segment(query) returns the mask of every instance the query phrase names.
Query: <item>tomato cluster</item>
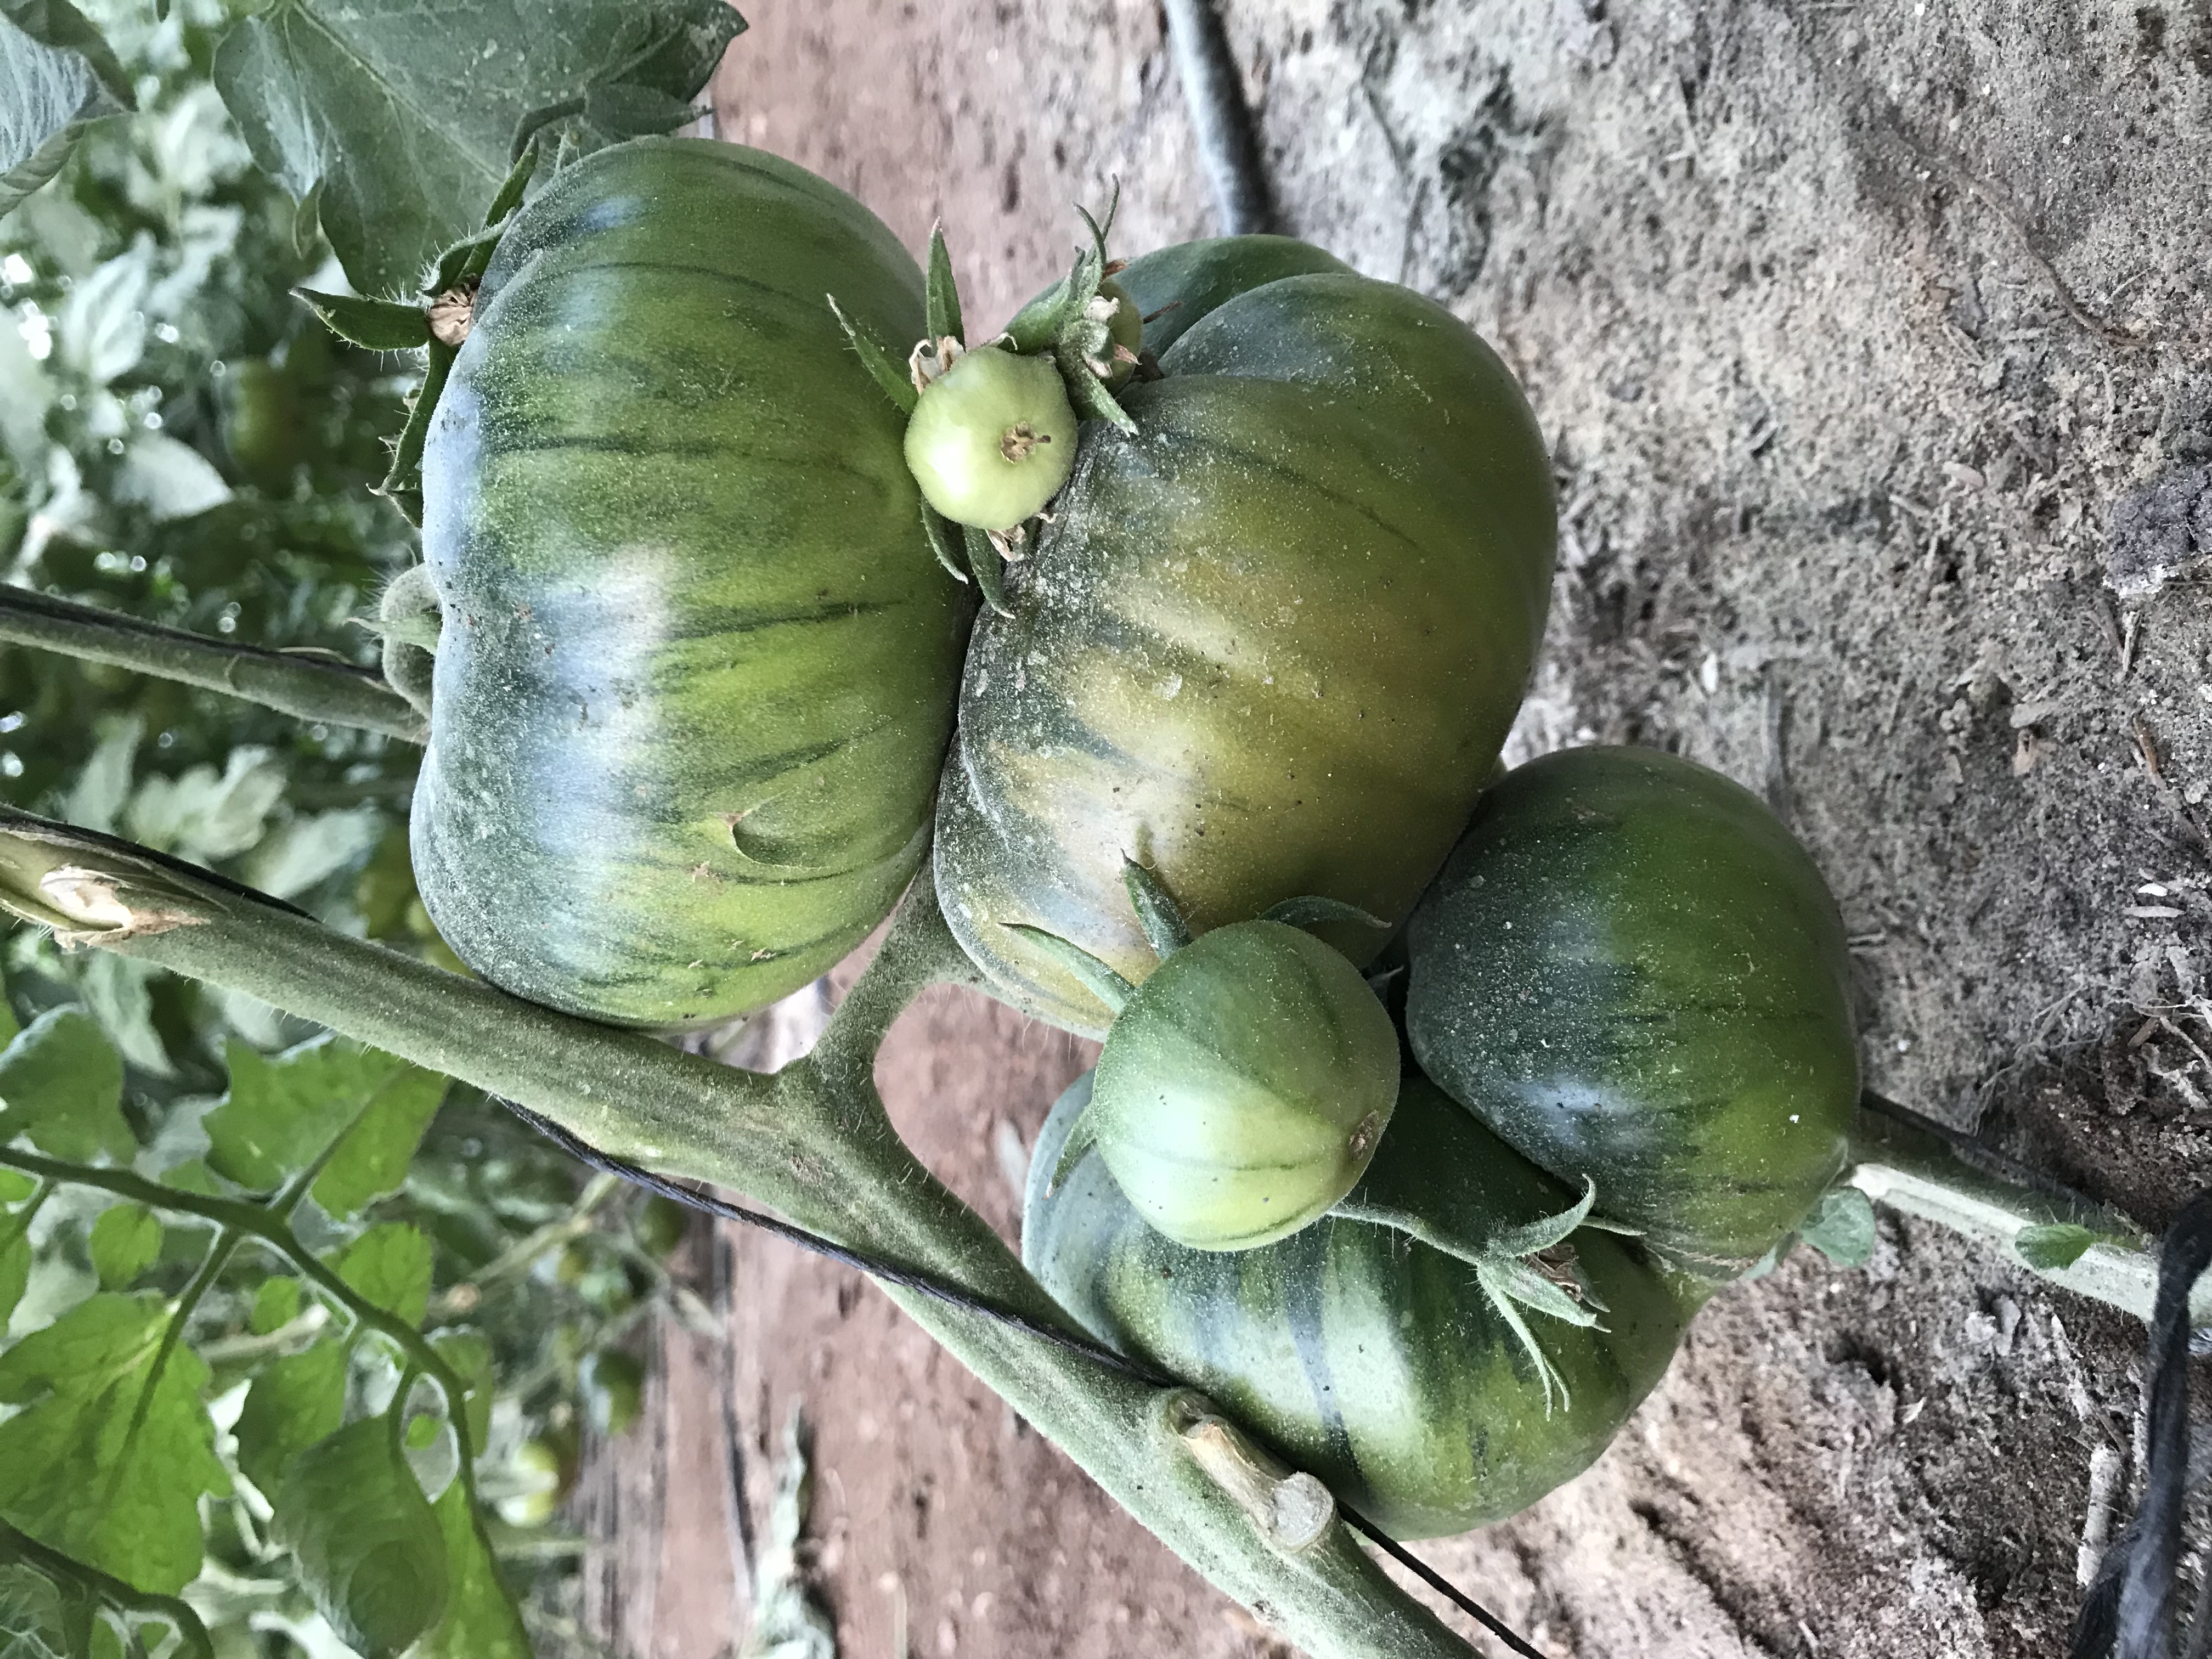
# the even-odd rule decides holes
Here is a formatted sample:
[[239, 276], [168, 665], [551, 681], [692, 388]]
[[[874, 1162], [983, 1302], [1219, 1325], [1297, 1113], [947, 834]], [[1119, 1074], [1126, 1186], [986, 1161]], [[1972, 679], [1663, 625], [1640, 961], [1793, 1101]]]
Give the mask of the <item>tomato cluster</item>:
[[998, 337], [967, 340], [940, 243], [927, 277], [864, 209], [794, 167], [734, 147], [648, 139], [607, 150], [566, 173], [519, 215], [489, 269], [425, 452], [426, 544], [435, 606], [431, 745], [414, 824], [425, 902], [472, 967], [526, 997], [641, 1026], [698, 1023], [761, 1005], [819, 971], [883, 916], [927, 851], [952, 933], [1006, 1001], [1105, 1043], [1097, 1071], [1064, 1098], [1037, 1149], [1024, 1231], [1032, 1269], [1091, 1329], [1201, 1385], [1377, 1517], [1407, 1533], [1449, 1532], [1511, 1512], [1589, 1463], [1659, 1376], [1695, 1307], [1787, 1238], [1840, 1172], [1858, 1078], [1841, 924], [1810, 859], [1754, 797], [1691, 762], [1654, 751], [1584, 748], [1498, 773], [1544, 629], [1557, 532], [1550, 461], [1526, 398], [1497, 355], [1442, 306], [1285, 237], [1221, 238], [1114, 263], [1104, 233]]

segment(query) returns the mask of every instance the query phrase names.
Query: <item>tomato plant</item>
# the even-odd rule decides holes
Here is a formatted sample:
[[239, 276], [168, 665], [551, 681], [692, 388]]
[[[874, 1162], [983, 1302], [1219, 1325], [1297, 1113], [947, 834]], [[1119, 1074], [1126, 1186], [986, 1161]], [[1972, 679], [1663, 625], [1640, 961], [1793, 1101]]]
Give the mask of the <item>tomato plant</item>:
[[[971, 350], [940, 235], [925, 276], [866, 210], [803, 171], [756, 152], [666, 139], [737, 24], [720, 4], [567, 0], [482, 88], [446, 72], [479, 44], [441, 13], [377, 41], [296, 55], [289, 0], [224, 34], [214, 72], [257, 155], [287, 182], [293, 252], [325, 236], [355, 290], [304, 296], [361, 347], [420, 353], [423, 378], [383, 490], [423, 516], [427, 562], [384, 589], [385, 674], [9, 590], [0, 633], [97, 665], [258, 699], [289, 717], [430, 744], [414, 813], [415, 872], [376, 835], [342, 857], [258, 844], [283, 777], [265, 755], [134, 780], [137, 732], [109, 732], [65, 802], [88, 825], [0, 808], [0, 904], [43, 930], [16, 950], [31, 1024], [0, 1051], [0, 1311], [29, 1312], [1, 1354], [0, 1592], [38, 1643], [215, 1648], [186, 1588], [289, 1564], [258, 1624], [380, 1652], [513, 1659], [530, 1649], [489, 1516], [543, 1521], [576, 1475], [586, 1419], [611, 1430], [637, 1410], [640, 1373], [619, 1324], [654, 1303], [677, 1229], [659, 1208], [611, 1241], [586, 1220], [620, 1178], [854, 1261], [1182, 1555], [1316, 1654], [1433, 1659], [1467, 1650], [1351, 1539], [1455, 1530], [1512, 1511], [1589, 1463], [1656, 1379], [1714, 1282], [1801, 1236], [1847, 1252], [1872, 1240], [1866, 1194], [1976, 1232], [2058, 1282], [2142, 1310], [2148, 1261], [2124, 1221], [1961, 1173], [1911, 1135], [1853, 1117], [1849, 1012], [1834, 910], [1803, 852], [1742, 792], [1666, 757], [1585, 750], [1488, 781], [1544, 622], [1553, 538], [1550, 471], [1528, 408], [1498, 359], [1445, 310], [1286, 238], [1228, 237], [1115, 264], [1099, 223], [1066, 276]], [[1097, 1077], [1062, 1100], [1034, 1159], [1021, 1262], [899, 1142], [872, 1083], [889, 1024], [931, 984], [974, 984], [1080, 1030], [1111, 1026]], [[154, 399], [105, 391], [72, 438], [137, 418], [105, 489], [163, 456], [185, 488], [313, 495], [335, 460], [295, 442], [323, 370], [287, 349], [200, 413], [204, 473], [149, 438]], [[0, 126], [2, 211], [137, 94], [99, 32], [60, 0], [0, 15], [0, 62], [44, 113]], [[813, 1051], [771, 1079], [732, 1072], [645, 1033], [751, 1006], [814, 975], [880, 918], [914, 877], [896, 921]], [[1406, 1021], [1417, 1074], [1355, 964], [1407, 913]], [[211, 1060], [188, 996], [154, 1002], [157, 968], [216, 987], [231, 1025], [270, 1037]], [[487, 1156], [491, 1099], [601, 1176]], [[534, 1415], [491, 1409], [514, 1325], [538, 1338]], [[148, 586], [174, 622], [213, 601], [156, 566]], [[444, 970], [409, 876], [483, 980]], [[85, 564], [39, 499], [52, 574]], [[1123, 893], [1132, 857], [1189, 913]], [[177, 1059], [228, 1091], [211, 1105], [161, 1069]], [[375, 422], [332, 421], [346, 471]], [[757, 1217], [688, 1182], [729, 1186], [789, 1218]], [[33, 524], [12, 458], [3, 529]], [[243, 1385], [234, 1432], [217, 1435], [210, 1402]], [[283, 1049], [290, 1019], [345, 1033]], [[439, 1113], [440, 1073], [476, 1091]]]

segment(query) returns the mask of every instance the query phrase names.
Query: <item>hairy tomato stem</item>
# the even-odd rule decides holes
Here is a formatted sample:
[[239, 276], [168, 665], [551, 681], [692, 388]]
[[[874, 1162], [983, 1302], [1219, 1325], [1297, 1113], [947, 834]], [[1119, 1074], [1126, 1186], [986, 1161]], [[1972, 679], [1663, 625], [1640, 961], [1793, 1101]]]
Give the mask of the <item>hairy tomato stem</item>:
[[[112, 908], [79, 939], [247, 994], [522, 1104], [596, 1146], [635, 1161], [750, 1194], [807, 1227], [884, 1261], [911, 1263], [990, 1301], [1056, 1322], [1067, 1318], [989, 1227], [921, 1166], [896, 1134], [872, 1083], [873, 1041], [925, 984], [956, 975], [928, 875], [923, 875], [822, 1053], [768, 1079], [726, 1069], [646, 1036], [558, 1014], [364, 941], [337, 935], [290, 908], [110, 838], [0, 808], [1, 903], [46, 925], [71, 919], [42, 876], [61, 861], [104, 891], [159, 890], [165, 926], [144, 930]], [[1379, 1567], [1341, 1524], [1331, 1524], [1307, 1547], [1286, 1554], [1198, 1462], [1152, 1431], [1162, 1391], [972, 1311], [891, 1288], [892, 1298], [1193, 1566], [1316, 1659], [1467, 1659], [1472, 1650]], [[413, 1332], [408, 1358], [435, 1374], [445, 1362]]]

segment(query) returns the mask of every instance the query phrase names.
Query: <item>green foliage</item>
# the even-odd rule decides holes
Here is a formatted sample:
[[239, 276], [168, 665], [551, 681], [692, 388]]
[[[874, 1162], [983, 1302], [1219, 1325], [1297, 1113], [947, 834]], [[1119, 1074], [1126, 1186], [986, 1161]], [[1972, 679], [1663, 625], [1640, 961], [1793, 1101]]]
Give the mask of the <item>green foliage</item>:
[[[363, 1651], [514, 1659], [532, 1652], [517, 1595], [574, 1571], [559, 1552], [501, 1559], [483, 1516], [530, 1482], [531, 1445], [565, 1444], [546, 1507], [566, 1488], [587, 1401], [580, 1363], [668, 1304], [657, 1254], [629, 1242], [642, 1201], [596, 1183], [477, 1094], [266, 1008], [23, 932], [9, 940], [0, 1011], [0, 1656], [170, 1651], [290, 1658], [332, 1651], [331, 1629]], [[373, 665], [378, 641], [356, 621], [418, 553], [406, 520], [377, 495], [419, 367], [422, 315], [343, 292], [412, 286], [442, 246], [528, 179], [507, 158], [517, 125], [541, 114], [548, 150], [675, 124], [741, 21], [714, 0], [569, 0], [462, 18], [398, 4], [235, 0], [0, 0], [0, 580], [175, 627]], [[416, 750], [100, 665], [0, 648], [0, 789], [13, 801], [131, 837], [290, 900], [339, 928], [453, 964], [416, 896], [404, 830]], [[384, 1412], [404, 1409], [427, 1451], [410, 1467]], [[194, 1580], [216, 1645], [165, 1595]], [[299, 287], [368, 346], [335, 338], [290, 291]], [[227, 1398], [238, 1414], [222, 1436], [210, 1409]], [[573, 1250], [582, 1272], [536, 1271]]]
[[81, 124], [130, 107], [134, 100], [127, 79], [102, 37], [66, 0], [0, 0], [0, 82], [7, 86], [9, 96], [0, 106], [0, 216], [54, 176], [73, 146]]
[[346, 1397], [347, 1351], [343, 1343], [324, 1340], [301, 1352], [279, 1358], [255, 1378], [235, 1426], [240, 1469], [266, 1497], [280, 1490], [286, 1469], [306, 1449], [335, 1432], [343, 1423]]
[[219, 1174], [248, 1188], [267, 1191], [327, 1155], [312, 1189], [315, 1200], [335, 1216], [349, 1217], [400, 1186], [410, 1161], [446, 1089], [446, 1079], [360, 1045], [320, 1038], [270, 1060], [234, 1038], [228, 1047], [230, 1091], [202, 1121], [210, 1144], [209, 1164]]
[[529, 1659], [532, 1646], [515, 1605], [501, 1589], [496, 1563], [464, 1492], [455, 1485], [448, 1487], [433, 1508], [445, 1543], [448, 1592], [445, 1616], [417, 1650], [418, 1659]]
[[1797, 1228], [1797, 1237], [1838, 1267], [1855, 1268], [1864, 1267], [1871, 1259], [1876, 1236], [1875, 1219], [1870, 1199], [1856, 1187], [1838, 1187], [1825, 1193], [1805, 1221]]
[[373, 1304], [417, 1326], [426, 1313], [432, 1272], [432, 1249], [429, 1239], [410, 1224], [390, 1221], [374, 1228], [352, 1243], [341, 1255], [336, 1266], [342, 1280]]
[[0, 1141], [21, 1136], [50, 1156], [79, 1161], [130, 1155], [136, 1144], [119, 1109], [124, 1078], [120, 1059], [96, 1022], [78, 1009], [50, 1009], [0, 1053]]
[[94, 1268], [103, 1289], [112, 1291], [127, 1287], [155, 1261], [161, 1252], [163, 1233], [160, 1220], [143, 1206], [123, 1203], [102, 1212], [89, 1231], [89, 1252]]
[[386, 1421], [370, 1417], [342, 1427], [294, 1458], [276, 1505], [273, 1537], [294, 1552], [315, 1604], [340, 1638], [368, 1659], [392, 1659], [444, 1616], [448, 1587], [445, 1542], [437, 1522]]
[[636, 94], [659, 94], [638, 131], [666, 131], [689, 116], [682, 104], [702, 86], [743, 21], [720, 0], [574, 0], [553, 7], [505, 0], [465, 9], [427, 9], [410, 0], [336, 4], [325, 0], [281, 0], [226, 38], [214, 62], [215, 80], [261, 164], [297, 198], [318, 193], [320, 222], [350, 280], [365, 294], [399, 295], [413, 288], [441, 249], [475, 230], [507, 173], [512, 140], [524, 118], [545, 107], [582, 100], [594, 82], [631, 89], [606, 115], [618, 125], [636, 120]]
[[173, 1343], [168, 1310], [160, 1297], [100, 1294], [0, 1355], [0, 1402], [25, 1407], [0, 1425], [0, 1516], [41, 1541], [144, 1590], [173, 1595], [198, 1575], [202, 1560], [201, 1493], [228, 1496], [229, 1479], [213, 1449], [214, 1429], [200, 1395], [209, 1369], [195, 1352]]

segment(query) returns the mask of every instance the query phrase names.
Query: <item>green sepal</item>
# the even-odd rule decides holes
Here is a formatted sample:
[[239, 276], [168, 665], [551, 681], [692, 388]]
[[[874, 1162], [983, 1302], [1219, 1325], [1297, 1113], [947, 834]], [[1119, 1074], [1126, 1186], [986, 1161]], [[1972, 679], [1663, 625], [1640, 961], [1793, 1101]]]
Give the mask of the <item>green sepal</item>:
[[391, 467], [376, 492], [390, 499], [411, 525], [420, 528], [422, 514], [421, 464], [429, 424], [456, 356], [456, 350], [433, 338], [428, 346], [425, 373], [395, 448]]
[[1564, 1242], [1586, 1221], [1595, 1204], [1596, 1191], [1595, 1182], [1585, 1176], [1584, 1194], [1577, 1202], [1563, 1211], [1518, 1226], [1504, 1229], [1492, 1237], [1491, 1253], [1518, 1258], [1537, 1254]]
[[[586, 101], [580, 95], [539, 106], [524, 114], [518, 122], [510, 146], [510, 162], [518, 161], [533, 146], [533, 142], [546, 127], [583, 113]], [[559, 164], [559, 156], [556, 151], [556, 171]]]
[[1057, 1191], [1083, 1158], [1095, 1146], [1097, 1139], [1095, 1098], [1086, 1103], [1072, 1126], [1047, 1184], [1046, 1195], [1049, 1197]]
[[1141, 927], [1157, 955], [1164, 961], [1176, 951], [1191, 943], [1192, 934], [1176, 902], [1156, 872], [1125, 854], [1123, 863], [1123, 881]]
[[1048, 955], [1086, 986], [1114, 1014], [1118, 1015], [1136, 988], [1107, 963], [1076, 945], [1042, 928], [1023, 923], [1001, 923], [1008, 931], [1017, 933]]
[[451, 246], [440, 255], [431, 277], [422, 290], [426, 296], [434, 298], [481, 276], [505, 233], [505, 226], [495, 224]]
[[397, 301], [325, 293], [302, 287], [293, 290], [294, 296], [312, 308], [325, 328], [342, 339], [363, 349], [378, 351], [404, 351], [428, 346], [432, 338], [427, 316], [420, 306]]
[[941, 223], [933, 227], [926, 283], [926, 315], [928, 335], [933, 341], [948, 336], [965, 344], [962, 311]]
[[616, 140], [660, 135], [698, 118], [698, 110], [688, 101], [655, 88], [610, 80], [588, 87], [583, 100], [582, 118]]
[[955, 580], [965, 585], [970, 578], [952, 551], [952, 538], [948, 522], [925, 501], [921, 507], [921, 518], [933, 552], [938, 562]]
[[325, 182], [319, 177], [295, 205], [290, 232], [294, 252], [303, 261], [313, 255], [321, 236], [319, 215]]
[[1300, 896], [1286, 899], [1270, 907], [1259, 919], [1306, 929], [1326, 923], [1352, 923], [1379, 929], [1388, 929], [1391, 924], [1360, 908], [1339, 900], [1321, 896]]
[[1135, 434], [1137, 424], [1100, 380], [1080, 361], [1077, 352], [1064, 351], [1056, 361], [1079, 415], [1106, 421], [1127, 434]]
[[1514, 1334], [1529, 1358], [1542, 1388], [1547, 1418], [1551, 1415], [1553, 1394], [1557, 1391], [1563, 1411], [1572, 1403], [1567, 1386], [1515, 1304], [1517, 1298], [1513, 1285], [1490, 1264], [1476, 1264], [1477, 1279], [1498, 1316]]
[[962, 526], [968, 565], [987, 604], [998, 616], [1011, 618], [1013, 615], [1006, 601], [1003, 580], [1004, 562], [996, 546], [990, 541], [988, 533], [974, 526]]
[[824, 296], [854, 351], [878, 386], [902, 413], [913, 414], [920, 398], [908, 376], [880, 343], [860, 333], [841, 309], [833, 295]]
[[538, 155], [535, 148], [529, 148], [517, 158], [485, 215], [483, 224], [487, 229], [501, 225], [520, 205], [538, 165]]
[[1065, 312], [1064, 305], [1066, 286], [1064, 280], [1024, 306], [1007, 325], [1002, 337], [1010, 349], [1020, 355], [1035, 355], [1050, 347], [1058, 337]]

